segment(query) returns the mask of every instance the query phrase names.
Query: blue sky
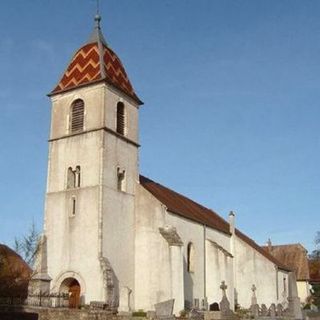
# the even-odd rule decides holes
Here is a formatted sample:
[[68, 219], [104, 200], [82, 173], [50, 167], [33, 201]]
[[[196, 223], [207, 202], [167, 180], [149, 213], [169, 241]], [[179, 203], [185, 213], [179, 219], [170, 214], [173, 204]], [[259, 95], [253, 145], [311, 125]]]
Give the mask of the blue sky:
[[[140, 127], [140, 163], [141, 173], [215, 210], [225, 218], [230, 210], [236, 211], [237, 226], [261, 245], [270, 237], [275, 244], [299, 242], [312, 251], [315, 233], [319, 230], [320, 194], [320, 145], [319, 141], [320, 97], [320, 2], [316, 0], [303, 1], [287, 0], [134, 0], [101, 0], [102, 28], [109, 44], [119, 55], [139, 96], [145, 103], [141, 110]], [[14, 237], [24, 234], [34, 220], [40, 230], [42, 225], [46, 181], [50, 103], [46, 96], [54, 87], [73, 54], [88, 38], [92, 30], [95, 5], [94, 0], [2, 0], [0, 14], [0, 103], [1, 107], [0, 128], [0, 217], [0, 242], [12, 245]]]

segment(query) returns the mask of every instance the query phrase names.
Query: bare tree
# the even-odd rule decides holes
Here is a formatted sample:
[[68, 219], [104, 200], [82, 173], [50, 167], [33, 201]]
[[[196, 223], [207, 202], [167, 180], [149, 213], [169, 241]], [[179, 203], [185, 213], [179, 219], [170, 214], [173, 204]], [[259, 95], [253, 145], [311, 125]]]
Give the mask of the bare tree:
[[34, 263], [35, 257], [36, 252], [40, 234], [36, 228], [35, 223], [33, 222], [26, 235], [20, 238], [15, 237], [15, 251], [32, 267]]
[[[311, 279], [318, 279], [320, 276], [320, 233], [319, 230], [316, 234], [315, 239], [315, 248], [311, 253], [309, 256], [310, 261], [309, 262], [309, 270]], [[320, 284], [319, 284], [315, 282], [315, 283], [312, 284], [312, 296], [310, 297], [312, 302], [319, 307], [320, 307]]]
[[320, 233], [319, 230], [316, 234], [314, 242], [315, 244], [315, 248], [308, 257], [312, 260], [320, 260]]
[[320, 232], [319, 230], [316, 234], [315, 240], [315, 244], [318, 249], [320, 250]]

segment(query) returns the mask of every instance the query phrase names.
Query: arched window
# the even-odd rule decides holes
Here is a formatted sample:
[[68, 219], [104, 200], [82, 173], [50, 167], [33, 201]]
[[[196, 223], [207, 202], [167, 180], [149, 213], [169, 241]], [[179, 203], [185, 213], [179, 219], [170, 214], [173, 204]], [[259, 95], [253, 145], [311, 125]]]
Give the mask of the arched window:
[[81, 179], [81, 168], [80, 166], [76, 166], [75, 175], [76, 177], [75, 186], [79, 188], [80, 187]]
[[84, 127], [84, 101], [80, 99], [77, 99], [72, 103], [71, 108], [70, 127], [71, 134], [72, 133], [74, 133], [83, 131]]
[[72, 169], [71, 167], [68, 168], [67, 177], [67, 189], [74, 188], [75, 186], [75, 173]]
[[190, 272], [194, 272], [194, 256], [195, 254], [194, 249], [194, 245], [191, 243], [189, 243], [187, 247], [187, 271]]
[[118, 191], [125, 191], [125, 170], [121, 170], [118, 166], [117, 171], [117, 187]]
[[80, 188], [81, 184], [81, 167], [77, 165], [75, 170], [72, 169], [72, 167], [69, 167], [67, 173], [67, 189], [76, 188]]
[[125, 107], [123, 103], [121, 102], [120, 101], [117, 105], [117, 111], [116, 128], [116, 132], [122, 135], [126, 134], [125, 133]]

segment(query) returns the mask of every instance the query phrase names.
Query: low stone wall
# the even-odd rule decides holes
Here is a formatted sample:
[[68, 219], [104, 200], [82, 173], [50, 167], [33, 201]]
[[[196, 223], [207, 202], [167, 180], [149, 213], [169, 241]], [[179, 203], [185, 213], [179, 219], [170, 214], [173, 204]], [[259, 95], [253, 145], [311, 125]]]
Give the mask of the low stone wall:
[[1, 312], [0, 310], [0, 319], [3, 320], [38, 320], [38, 314], [29, 313], [13, 312]]
[[304, 313], [304, 318], [307, 320], [320, 320], [320, 312], [317, 312], [304, 310], [303, 315]]
[[83, 310], [53, 308], [37, 308], [25, 306], [16, 307], [12, 306], [0, 306], [0, 319], [3, 320], [129, 320], [129, 317], [116, 315], [109, 311], [99, 310]]

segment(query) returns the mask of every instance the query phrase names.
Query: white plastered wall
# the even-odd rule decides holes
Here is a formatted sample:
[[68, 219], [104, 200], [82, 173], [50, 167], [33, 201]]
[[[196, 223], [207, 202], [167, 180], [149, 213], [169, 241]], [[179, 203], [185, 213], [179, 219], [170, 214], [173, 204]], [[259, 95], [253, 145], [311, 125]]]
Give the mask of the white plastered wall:
[[253, 283], [256, 287], [257, 304], [265, 304], [269, 306], [273, 303], [277, 304], [282, 302], [281, 295], [283, 291], [282, 285], [284, 277], [288, 280], [288, 273], [277, 268], [273, 263], [237, 236], [235, 243], [236, 267], [236, 275], [235, 294], [237, 302], [241, 307], [248, 308], [251, 304], [252, 290], [251, 290]]
[[[134, 309], [135, 290], [134, 275], [135, 266], [134, 261], [135, 248], [134, 243], [134, 234], [135, 230], [134, 219], [135, 210], [134, 205], [136, 189], [139, 177], [138, 170], [138, 107], [131, 100], [124, 97], [119, 97], [119, 93], [115, 90], [107, 86], [105, 97], [105, 104], [104, 125], [115, 133], [116, 129], [116, 117], [117, 103], [122, 102], [125, 106], [125, 139], [105, 131], [104, 133], [103, 167], [102, 208], [103, 228], [102, 226], [103, 255], [108, 258], [117, 280], [117, 291], [121, 294], [125, 294], [125, 292], [131, 292], [130, 297], [119, 297], [123, 301], [130, 300], [126, 310]], [[117, 167], [121, 170], [125, 170], [125, 175], [124, 190], [120, 192], [117, 188]]]
[[297, 280], [297, 285], [298, 295], [302, 303], [306, 303], [306, 299], [310, 296], [310, 285], [308, 281], [301, 281]]
[[[136, 104], [129, 98], [104, 83], [92, 85], [53, 96], [52, 101], [52, 116], [50, 137], [48, 175], [45, 211], [45, 231], [48, 243], [48, 271], [53, 280], [51, 284], [52, 290], [58, 291], [60, 283], [72, 273], [76, 279], [81, 279], [81, 294], [85, 296], [84, 302], [88, 303], [92, 300], [105, 301], [105, 291], [99, 259], [102, 253], [110, 261], [120, 285], [126, 286], [134, 290], [134, 197], [135, 189], [138, 179], [138, 109]], [[72, 102], [77, 99], [81, 99], [85, 102], [84, 127], [84, 134], [69, 136], [70, 108]], [[118, 102], [123, 102], [125, 106], [126, 118], [126, 135], [123, 139], [115, 133], [116, 125], [116, 107]], [[66, 189], [67, 168], [81, 166], [81, 188]], [[117, 187], [117, 178], [116, 171], [118, 166], [126, 170], [126, 185], [125, 192], [118, 192]], [[76, 213], [74, 217], [70, 216], [71, 198], [76, 197]]]
[[160, 302], [167, 300], [171, 298], [170, 271], [170, 264], [169, 247], [167, 242], [161, 235], [159, 231], [159, 227], [165, 227], [166, 211], [165, 207], [140, 185], [137, 186], [136, 203], [135, 228], [136, 233], [135, 240], [135, 265], [137, 266], [135, 270], [135, 309], [154, 310], [154, 304]]
[[[46, 231], [48, 250], [48, 272], [52, 279], [52, 291], [59, 292], [59, 281], [63, 279], [63, 274], [74, 272], [80, 276], [85, 284], [81, 289], [86, 301], [102, 299], [102, 281], [98, 259], [98, 205], [99, 197], [97, 163], [98, 156], [97, 149], [100, 139], [99, 134], [94, 132], [84, 136], [77, 136], [52, 142], [50, 146], [50, 162], [48, 186], [48, 191], [46, 197]], [[75, 168], [76, 164], [81, 166], [81, 180], [82, 188], [66, 189], [66, 179], [68, 166]], [[71, 201], [74, 196], [76, 200], [76, 213], [73, 217], [71, 210], [72, 206]], [[81, 148], [78, 146], [86, 146]]]
[[[170, 258], [168, 245], [159, 232], [159, 227], [171, 226], [175, 227], [183, 243], [183, 260], [184, 290], [183, 295], [187, 305], [192, 306], [194, 299], [199, 299], [199, 303], [207, 295], [210, 299], [209, 303], [216, 301], [220, 302], [221, 298], [221, 294], [220, 285], [222, 280], [226, 280], [230, 287], [230, 292], [233, 292], [232, 273], [232, 258], [228, 257], [220, 250], [221, 260], [222, 264], [218, 266], [214, 266], [214, 256], [208, 251], [208, 243], [216, 242], [226, 251], [230, 251], [230, 236], [213, 229], [207, 228], [200, 224], [166, 211], [166, 208], [139, 184], [136, 200], [136, 215], [135, 262], [136, 266], [135, 275], [135, 309], [154, 310], [154, 304], [171, 298], [170, 293]], [[189, 243], [192, 243], [194, 247], [194, 272], [187, 272], [187, 248]], [[230, 293], [229, 298], [233, 304], [233, 295]], [[205, 261], [205, 255], [207, 255], [207, 264]]]

